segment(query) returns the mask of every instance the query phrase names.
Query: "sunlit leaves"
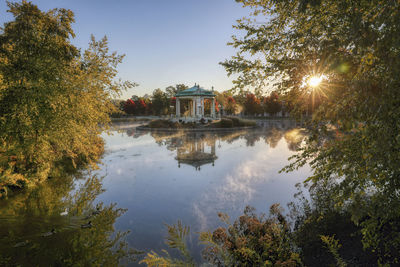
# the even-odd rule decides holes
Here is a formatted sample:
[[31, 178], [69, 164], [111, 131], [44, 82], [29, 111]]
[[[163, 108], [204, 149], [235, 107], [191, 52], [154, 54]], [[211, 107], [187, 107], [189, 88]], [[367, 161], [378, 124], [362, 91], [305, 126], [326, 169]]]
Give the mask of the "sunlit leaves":
[[134, 84], [116, 79], [117, 72], [116, 68], [124, 57], [109, 51], [107, 37], [97, 41], [92, 35], [88, 50], [82, 53], [69, 41], [74, 35], [71, 24], [75, 21], [71, 10], [56, 9], [45, 12], [40, 11], [34, 4], [23, 1], [22, 3], [9, 3], [9, 8], [15, 19], [6, 23], [0, 36], [0, 149], [1, 157], [14, 157], [15, 166], [2, 165], [0, 174], [2, 185], [14, 185], [5, 181], [6, 171], [23, 175], [26, 180], [32, 183], [46, 179], [53, 166], [61, 161], [76, 167], [80, 164], [88, 164], [94, 165], [103, 151], [103, 142], [99, 135], [109, 122], [109, 114], [116, 110], [110, 99], [118, 95], [121, 90], [134, 86]]
[[[331, 197], [335, 202], [335, 207], [339, 209], [348, 208], [352, 211], [352, 219], [357, 223], [363, 222], [364, 246], [377, 249], [378, 244], [391, 243], [387, 246], [381, 246], [381, 262], [397, 263], [400, 257], [392, 251], [400, 249], [400, 243], [397, 238], [389, 239], [386, 234], [393, 230], [393, 236], [399, 227], [391, 223], [399, 220], [398, 198], [400, 170], [399, 116], [400, 88], [400, 5], [399, 1], [383, 1], [379, 0], [365, 1], [310, 1], [306, 0], [290, 1], [264, 1], [240, 0], [243, 5], [252, 7], [255, 11], [251, 19], [239, 20], [236, 28], [245, 32], [239, 37], [234, 37], [232, 43], [239, 53], [223, 63], [229, 74], [240, 74], [235, 84], [237, 88], [253, 88], [268, 82], [267, 77], [272, 77], [276, 81], [274, 86], [285, 95], [284, 99], [293, 113], [300, 117], [309, 119], [310, 136], [301, 153], [294, 157], [295, 162], [288, 166], [287, 170], [292, 170], [309, 163], [315, 174], [307, 180], [311, 186], [320, 183], [330, 184]], [[327, 78], [322, 81], [317, 90], [302, 85], [304, 77], [323, 74]], [[385, 233], [380, 232], [378, 225], [387, 227]], [[387, 207], [388, 202], [392, 208]]]

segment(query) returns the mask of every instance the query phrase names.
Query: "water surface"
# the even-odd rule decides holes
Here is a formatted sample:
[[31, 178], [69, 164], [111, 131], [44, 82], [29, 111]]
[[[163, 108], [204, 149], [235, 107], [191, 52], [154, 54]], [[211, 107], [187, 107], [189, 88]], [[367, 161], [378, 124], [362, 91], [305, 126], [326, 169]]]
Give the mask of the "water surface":
[[[309, 168], [304, 168], [292, 173], [278, 173], [301, 142], [303, 131], [291, 120], [259, 122], [260, 128], [245, 131], [213, 133], [162, 133], [138, 131], [135, 123], [123, 123], [115, 124], [111, 135], [103, 134], [106, 144], [106, 150], [99, 170], [67, 179], [62, 183], [53, 181], [35, 192], [19, 197], [17, 201], [4, 201], [0, 206], [2, 248], [10, 258], [25, 256], [29, 252], [30, 257], [35, 257], [32, 252], [40, 254], [43, 249], [57, 248], [58, 262], [65, 256], [65, 251], [71, 250], [68, 256], [78, 252], [70, 247], [77, 246], [76, 242], [90, 242], [80, 250], [90, 251], [87, 261], [94, 261], [101, 257], [101, 252], [110, 237], [115, 237], [115, 231], [123, 231], [130, 230], [130, 234], [125, 237], [126, 245], [145, 251], [154, 250], [158, 252], [165, 247], [163, 238], [166, 234], [165, 224], [174, 224], [179, 219], [186, 225], [191, 227], [192, 236], [189, 240], [189, 246], [195, 256], [200, 261], [200, 248], [197, 243], [196, 232], [214, 229], [220, 225], [217, 212], [226, 212], [233, 219], [241, 214], [247, 204], [256, 208], [258, 212], [267, 212], [271, 204], [278, 203], [285, 207], [293, 198], [296, 183], [303, 181], [309, 174]], [[90, 240], [96, 238], [98, 245], [97, 250], [91, 251]], [[91, 220], [93, 226], [89, 229], [81, 228]], [[68, 215], [60, 215], [68, 206]], [[47, 263], [55, 263], [50, 259], [55, 256], [45, 254], [50, 258]], [[12, 245], [5, 249], [5, 241]], [[43, 260], [43, 256], [38, 256], [37, 261]], [[91, 183], [87, 184], [87, 178], [92, 179]], [[125, 213], [117, 208], [127, 209]], [[101, 214], [91, 215], [100, 210]], [[107, 257], [113, 257], [111, 251]]]

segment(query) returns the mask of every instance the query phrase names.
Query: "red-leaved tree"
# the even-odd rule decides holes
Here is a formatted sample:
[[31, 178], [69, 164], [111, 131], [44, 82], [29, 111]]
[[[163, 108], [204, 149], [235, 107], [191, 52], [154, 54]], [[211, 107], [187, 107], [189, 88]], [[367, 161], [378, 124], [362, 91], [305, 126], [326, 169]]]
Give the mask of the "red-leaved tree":
[[127, 114], [135, 114], [136, 112], [137, 107], [135, 103], [132, 99], [128, 99], [125, 103], [123, 109]]

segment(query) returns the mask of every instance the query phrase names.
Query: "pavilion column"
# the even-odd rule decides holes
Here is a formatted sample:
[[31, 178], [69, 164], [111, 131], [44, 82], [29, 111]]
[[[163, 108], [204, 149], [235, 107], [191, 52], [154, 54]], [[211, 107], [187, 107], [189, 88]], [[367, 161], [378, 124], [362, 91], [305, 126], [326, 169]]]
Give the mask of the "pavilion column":
[[197, 106], [196, 108], [196, 99], [194, 98], [192, 99], [193, 105], [193, 112], [192, 116], [195, 117], [196, 117], [196, 112], [197, 114], [196, 110]]
[[215, 115], [215, 98], [212, 98], [211, 111], [211, 117], [213, 118], [217, 117]]
[[202, 98], [201, 101], [201, 107], [202, 113], [202, 117], [204, 117], [204, 111], [205, 113], [204, 106], [204, 98]]
[[176, 98], [176, 116], [179, 117], [180, 117], [180, 102], [179, 98]]
[[216, 141], [214, 138], [214, 141], [211, 146], [211, 154], [214, 155], [215, 155], [215, 147]]

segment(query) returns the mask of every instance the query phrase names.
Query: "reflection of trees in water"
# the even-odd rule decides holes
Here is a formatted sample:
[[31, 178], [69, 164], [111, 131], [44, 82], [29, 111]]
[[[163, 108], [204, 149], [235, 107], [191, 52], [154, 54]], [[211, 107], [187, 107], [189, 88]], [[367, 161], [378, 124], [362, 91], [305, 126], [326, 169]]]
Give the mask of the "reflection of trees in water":
[[94, 205], [95, 198], [103, 191], [100, 177], [92, 174], [71, 196], [70, 193], [74, 186], [74, 182], [72, 177], [50, 180], [36, 189], [25, 194], [21, 194], [3, 204], [0, 208], [0, 234], [2, 241], [0, 246], [1, 252], [0, 265], [6, 266], [118, 266], [122, 259], [133, 260], [134, 251], [130, 250], [125, 240], [126, 233], [114, 232], [114, 224], [117, 218], [123, 214], [125, 210], [117, 208], [115, 204], [107, 205], [100, 203]]
[[[258, 121], [259, 128], [251, 130], [246, 130], [229, 132], [188, 132], [180, 131], [172, 132], [150, 131], [136, 131], [135, 128], [126, 128], [124, 129], [129, 136], [136, 138], [149, 133], [154, 139], [157, 144], [161, 146], [165, 146], [169, 151], [177, 151], [178, 167], [183, 155], [185, 154], [185, 162], [193, 166], [197, 169], [203, 164], [212, 163], [217, 159], [217, 150], [221, 142], [225, 142], [229, 144], [242, 139], [246, 141], [246, 146], [253, 146], [262, 139], [272, 148], [276, 147], [280, 140], [284, 137], [290, 151], [296, 151], [299, 147], [306, 133], [305, 129], [300, 129], [296, 122], [288, 120], [277, 121]], [[204, 145], [215, 152], [209, 155], [203, 154]]]
[[288, 145], [288, 148], [292, 151], [297, 151], [303, 141], [306, 134], [306, 133], [305, 129], [302, 129], [296, 128], [285, 132], [284, 135], [284, 137]]
[[265, 142], [272, 148], [275, 148], [282, 137], [283, 133], [283, 130], [279, 128], [271, 128], [267, 130], [264, 137]]

